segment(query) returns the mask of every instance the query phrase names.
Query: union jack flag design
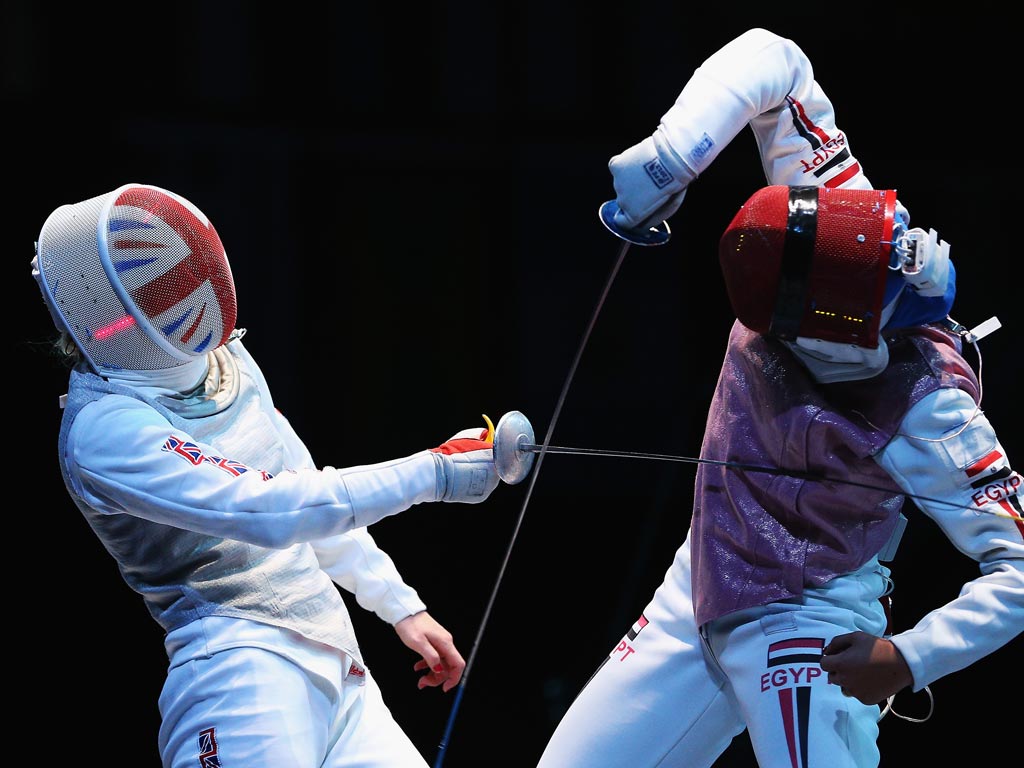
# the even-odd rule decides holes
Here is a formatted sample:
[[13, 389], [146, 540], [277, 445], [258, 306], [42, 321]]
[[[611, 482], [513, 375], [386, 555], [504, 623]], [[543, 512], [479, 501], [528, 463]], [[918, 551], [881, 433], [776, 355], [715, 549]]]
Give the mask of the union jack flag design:
[[162, 450], [173, 453], [180, 456], [194, 465], [198, 465], [204, 461], [204, 456], [201, 449], [193, 443], [182, 440], [172, 435], [164, 443]]
[[199, 750], [198, 759], [200, 768], [223, 768], [219, 756], [215, 729], [211, 727], [200, 732], [198, 736], [198, 746]]
[[[236, 477], [254, 470], [242, 462], [213, 455], [206, 455], [198, 445], [189, 441], [170, 435], [162, 446], [162, 450], [179, 456], [194, 466], [197, 466], [205, 462], [211, 464]], [[261, 470], [257, 470], [263, 480], [273, 479], [274, 474]]]
[[211, 223], [177, 199], [161, 190], [143, 187], [132, 187], [123, 191], [115, 201], [107, 222], [108, 248], [113, 267], [138, 308], [169, 341], [186, 353], [199, 354], [225, 343], [234, 327], [237, 309], [233, 281], [223, 245]]
[[233, 475], [238, 476], [246, 472], [251, 471], [251, 468], [240, 462], [222, 457], [210, 456], [205, 459], [209, 462]]

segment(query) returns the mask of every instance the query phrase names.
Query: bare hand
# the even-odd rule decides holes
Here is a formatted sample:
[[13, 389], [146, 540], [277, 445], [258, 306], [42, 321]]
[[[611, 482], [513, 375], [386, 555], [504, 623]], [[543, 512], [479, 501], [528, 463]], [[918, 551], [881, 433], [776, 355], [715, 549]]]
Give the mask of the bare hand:
[[466, 665], [465, 661], [454, 644], [452, 635], [424, 610], [405, 618], [394, 625], [397, 634], [406, 646], [421, 656], [414, 666], [414, 671], [426, 671], [419, 677], [418, 688], [442, 686], [443, 691], [446, 692], [458, 685]]
[[898, 649], [891, 641], [860, 631], [835, 636], [823, 650], [821, 668], [828, 673], [828, 682], [839, 686], [843, 694], [857, 699], [865, 704], [878, 704], [914, 682], [909, 667]]

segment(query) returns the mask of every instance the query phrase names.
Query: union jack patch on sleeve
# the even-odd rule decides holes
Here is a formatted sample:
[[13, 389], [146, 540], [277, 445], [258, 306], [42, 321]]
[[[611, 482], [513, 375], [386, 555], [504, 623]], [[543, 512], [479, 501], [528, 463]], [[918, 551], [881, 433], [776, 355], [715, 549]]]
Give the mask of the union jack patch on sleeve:
[[200, 768], [222, 768], [222, 764], [219, 758], [217, 741], [214, 727], [201, 730], [198, 736], [198, 760]]

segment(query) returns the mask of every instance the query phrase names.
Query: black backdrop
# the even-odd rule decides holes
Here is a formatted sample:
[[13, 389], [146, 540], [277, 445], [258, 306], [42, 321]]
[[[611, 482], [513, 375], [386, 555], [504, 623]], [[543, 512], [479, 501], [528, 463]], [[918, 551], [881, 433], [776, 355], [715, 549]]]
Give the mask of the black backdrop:
[[[2, 30], [6, 177], [5, 284], [11, 287], [9, 402], [24, 449], [12, 453], [7, 619], [11, 732], [48, 766], [102, 758], [136, 766], [156, 766], [157, 698], [166, 663], [157, 629], [63, 493], [54, 448], [65, 376], [42, 351], [51, 327], [28, 271], [32, 243], [51, 209], [136, 181], [170, 188], [195, 202], [214, 221], [233, 264], [247, 346], [262, 364], [277, 399], [320, 463], [341, 466], [382, 460], [435, 445], [459, 429], [520, 409], [544, 437], [567, 373], [620, 246], [597, 222], [597, 207], [612, 195], [607, 159], [651, 132], [699, 61], [746, 28], [762, 25], [797, 41], [809, 55], [874, 186], [897, 188], [917, 224], [936, 227], [951, 244], [961, 281], [955, 317], [970, 326], [997, 314], [1004, 328], [984, 342], [984, 406], [1011, 457], [1024, 462], [1016, 393], [1020, 380], [1015, 134], [1004, 114], [1018, 98], [1011, 26], [989, 16], [808, 12], [695, 9], [683, 3], [639, 2], [603, 13], [564, 1], [505, 4], [441, 3], [415, 9], [294, 3], [257, 9], [242, 1], [71, 8], [8, 0]], [[506, 555], [507, 562], [443, 761], [446, 766], [532, 766], [573, 694], [641, 611], [686, 533], [693, 475], [690, 465], [551, 455], [544, 459], [520, 527], [528, 483], [501, 487], [484, 506], [420, 506], [371, 529], [469, 657]], [[764, 182], [751, 135], [744, 131], [692, 188], [664, 248], [631, 250], [609, 293], [557, 422], [553, 444], [694, 455], [731, 318], [715, 260], [716, 238], [739, 205]], [[946, 758], [954, 748], [993, 762], [1014, 753], [1021, 675], [1018, 643], [934, 684], [936, 714], [922, 725], [887, 717], [882, 726], [883, 764]], [[433, 763], [455, 694], [415, 690], [414, 658], [387, 626], [349, 601], [364, 651], [398, 720]], [[957, 592], [977, 569], [914, 509], [895, 567], [895, 625], [903, 630]], [[741, 737], [720, 764], [751, 765], [749, 747]], [[908, 695], [901, 709], [920, 715], [923, 700]]]

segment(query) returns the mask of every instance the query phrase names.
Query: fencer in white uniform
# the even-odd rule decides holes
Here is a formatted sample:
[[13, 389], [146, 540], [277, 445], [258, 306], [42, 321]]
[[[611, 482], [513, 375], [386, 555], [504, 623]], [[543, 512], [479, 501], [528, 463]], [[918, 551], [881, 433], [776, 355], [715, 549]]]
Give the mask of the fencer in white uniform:
[[45, 303], [73, 360], [58, 441], [60, 466], [67, 490], [132, 588], [164, 631], [169, 667], [160, 696], [159, 753], [165, 768], [364, 768], [425, 767], [425, 760], [393, 718], [364, 659], [338, 586], [394, 628], [402, 641], [418, 655], [419, 687], [453, 688], [466, 665], [449, 632], [428, 613], [424, 603], [367, 531], [368, 525], [419, 504], [485, 501], [500, 482], [493, 461], [493, 433], [485, 426], [463, 430], [439, 446], [379, 463], [343, 468], [319, 466], [275, 404], [261, 370], [243, 345], [230, 266], [216, 229], [199, 208], [175, 193], [146, 184], [128, 184], [94, 198], [55, 209], [41, 229], [32, 266]]
[[[933, 230], [911, 229], [909, 213], [892, 190], [873, 190], [803, 52], [793, 41], [753, 28], [711, 55], [694, 73], [653, 134], [610, 160], [616, 198], [611, 224], [625, 234], [649, 232], [678, 210], [692, 184], [744, 127], [754, 131], [768, 184], [741, 207], [720, 240], [719, 259], [735, 316], [708, 418], [696, 480], [691, 529], [644, 611], [584, 686], [550, 737], [538, 768], [700, 767], [712, 765], [736, 736], [746, 730], [761, 768], [875, 768], [880, 760], [877, 742], [881, 710], [898, 690], [920, 691], [1009, 643], [1024, 630], [1024, 533], [1020, 481], [980, 404], [980, 382], [960, 351], [978, 339], [949, 317], [956, 286], [949, 245]], [[910, 629], [893, 634], [887, 615], [891, 557], [906, 519], [901, 512], [908, 493], [963, 554], [977, 562], [980, 574]]]

